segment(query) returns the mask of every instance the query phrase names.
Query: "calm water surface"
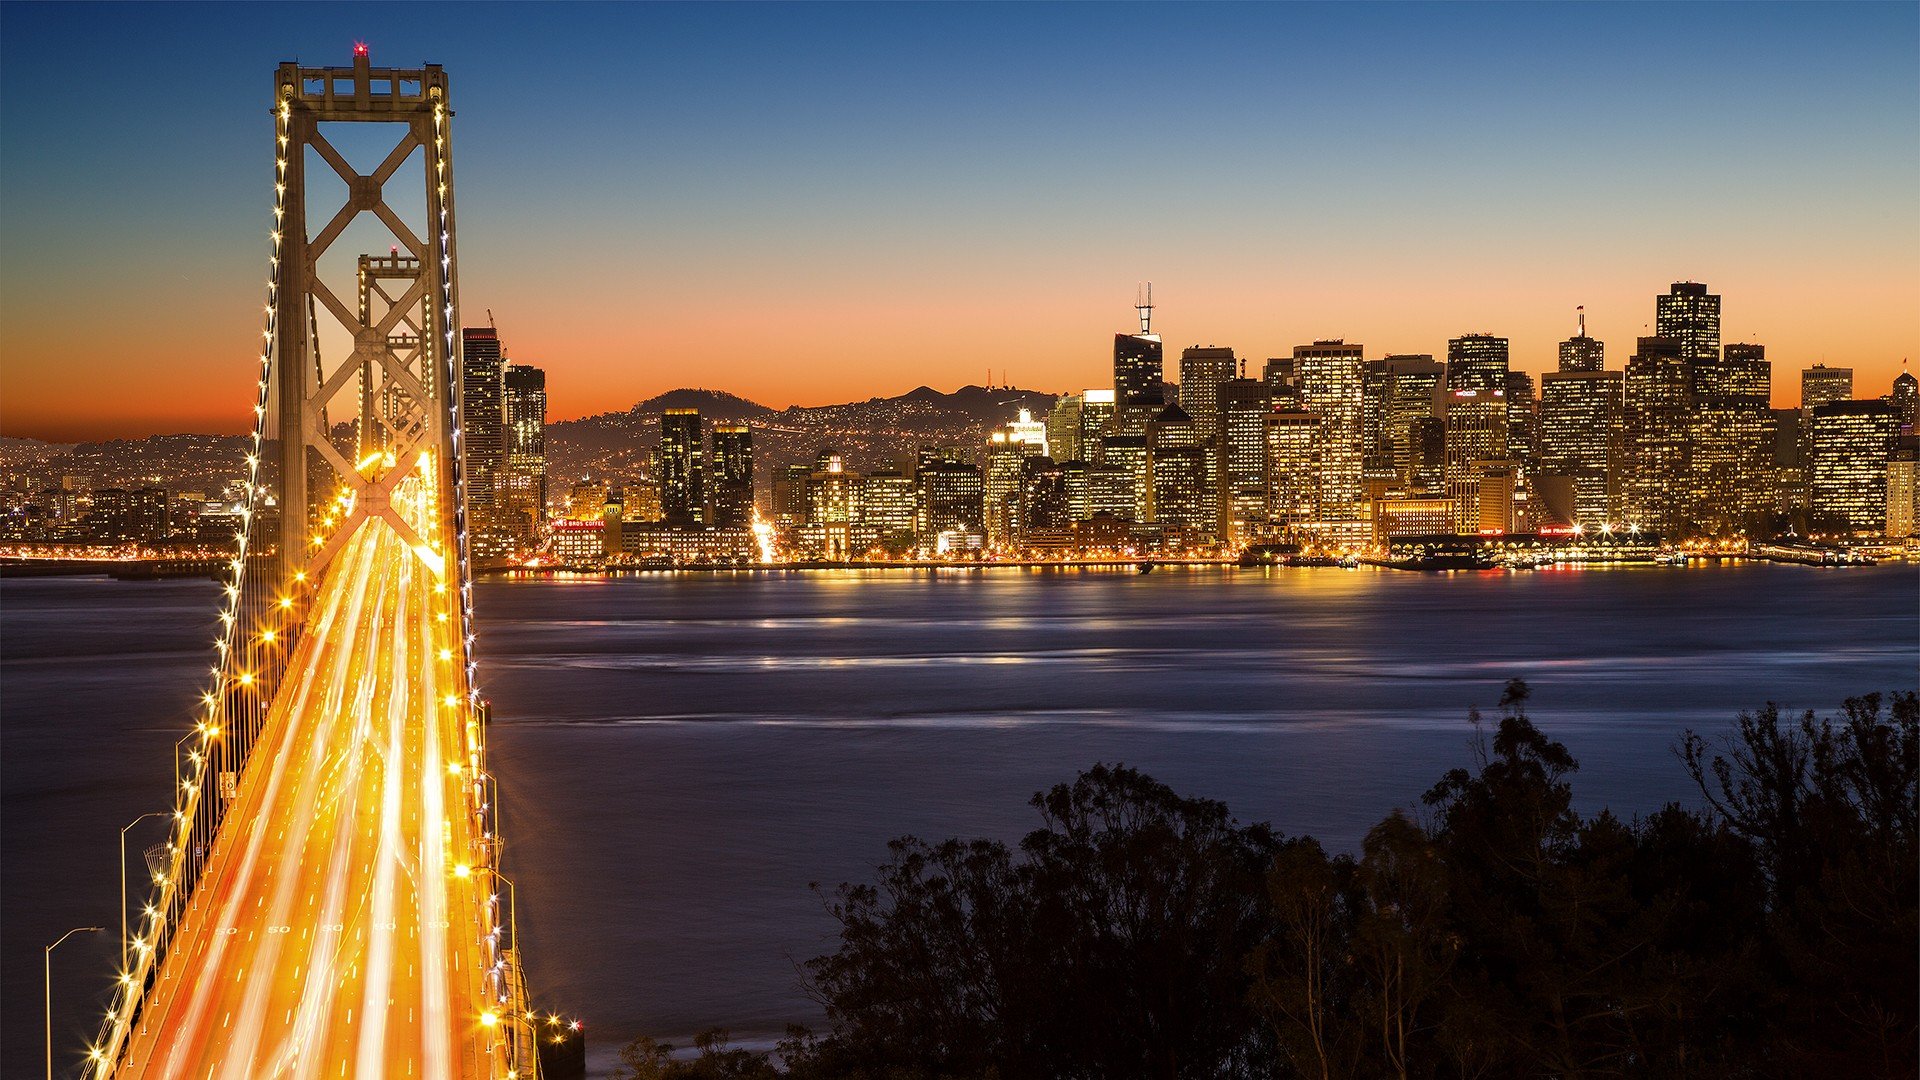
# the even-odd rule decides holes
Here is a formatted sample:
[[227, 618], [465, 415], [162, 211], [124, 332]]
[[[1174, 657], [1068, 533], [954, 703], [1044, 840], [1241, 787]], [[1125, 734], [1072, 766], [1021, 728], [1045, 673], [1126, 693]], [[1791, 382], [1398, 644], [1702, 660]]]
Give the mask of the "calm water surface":
[[[1913, 686], [1920, 647], [1920, 580], [1911, 566], [1848, 570], [1750, 566], [1434, 575], [1368, 570], [899, 572], [488, 581], [478, 587], [482, 676], [496, 711], [490, 759], [504, 790], [509, 872], [519, 883], [530, 972], [543, 1003], [586, 1015], [597, 1051], [642, 1031], [674, 1039], [715, 1024], [752, 1040], [818, 1017], [797, 989], [794, 965], [826, 947], [831, 927], [808, 884], [865, 877], [897, 834], [1017, 837], [1037, 824], [1027, 796], [1099, 760], [1135, 764], [1185, 793], [1225, 799], [1237, 814], [1349, 849], [1389, 808], [1410, 806], [1445, 769], [1469, 761], [1468, 709], [1492, 706], [1509, 676], [1534, 684], [1534, 719], [1578, 756], [1581, 804], [1639, 813], [1690, 795], [1670, 748], [1685, 727], [1714, 731], [1763, 701], [1827, 710], [1852, 693]], [[32, 1075], [39, 1044], [39, 948], [71, 925], [117, 924], [114, 860], [118, 826], [169, 801], [170, 759], [209, 660], [214, 585], [67, 579], [0, 582], [0, 903], [3, 1075]], [[96, 934], [56, 953], [56, 1044], [77, 1047], [90, 1032], [114, 945]]]

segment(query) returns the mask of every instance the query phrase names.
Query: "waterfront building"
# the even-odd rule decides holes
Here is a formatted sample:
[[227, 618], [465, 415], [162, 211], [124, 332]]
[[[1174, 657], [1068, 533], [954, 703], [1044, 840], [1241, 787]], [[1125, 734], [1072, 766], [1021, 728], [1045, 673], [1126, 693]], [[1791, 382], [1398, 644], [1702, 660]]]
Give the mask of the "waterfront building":
[[915, 465], [915, 532], [923, 544], [944, 533], [964, 533], [969, 530], [984, 531], [984, 485], [981, 467], [961, 458], [956, 450], [937, 447], [921, 447]]
[[1814, 531], [1853, 536], [1881, 534], [1886, 529], [1888, 502], [1888, 466], [1897, 430], [1897, 419], [1891, 405], [1879, 400], [1830, 402], [1813, 408], [1811, 426], [1811, 514]]
[[1672, 536], [1682, 523], [1688, 505], [1689, 453], [1691, 430], [1691, 371], [1678, 342], [1657, 336], [1639, 338], [1636, 352], [1628, 361], [1623, 378], [1623, 413], [1619, 479], [1620, 510], [1613, 516], [1623, 523]]
[[710, 479], [711, 522], [720, 528], [750, 527], [755, 518], [753, 443], [751, 427], [744, 423], [716, 423], [711, 431]]
[[1183, 350], [1180, 365], [1179, 397], [1182, 409], [1191, 417], [1195, 432], [1204, 444], [1216, 441], [1220, 431], [1221, 389], [1239, 375], [1239, 365], [1232, 348], [1191, 346]]
[[1260, 380], [1237, 378], [1222, 385], [1220, 399], [1221, 428], [1218, 446], [1221, 522], [1218, 535], [1235, 545], [1249, 543], [1265, 530], [1267, 490], [1266, 449], [1266, 417], [1272, 410], [1272, 390]]
[[1266, 453], [1268, 476], [1267, 516], [1270, 529], [1284, 537], [1297, 539], [1307, 527], [1318, 519], [1321, 490], [1319, 453], [1323, 427], [1321, 417], [1313, 413], [1294, 410], [1270, 412], [1265, 419]]
[[1539, 415], [1539, 475], [1565, 478], [1564, 484], [1542, 484], [1542, 495], [1548, 510], [1567, 524], [1597, 530], [1609, 520], [1613, 474], [1618, 448], [1623, 402], [1623, 374], [1593, 369], [1562, 370], [1541, 375]]
[[1587, 335], [1584, 320], [1584, 306], [1578, 308], [1579, 328], [1576, 335], [1560, 343], [1558, 371], [1567, 373], [1582, 372], [1596, 372], [1604, 369], [1604, 343]]
[[1854, 396], [1854, 374], [1852, 368], [1832, 367], [1817, 363], [1803, 370], [1801, 376], [1801, 408], [1806, 416], [1811, 420], [1811, 410], [1821, 405], [1852, 400]]
[[568, 517], [553, 522], [550, 531], [553, 558], [562, 566], [587, 568], [599, 565], [607, 554], [607, 523], [596, 515], [591, 521]]
[[1509, 360], [1508, 339], [1484, 334], [1471, 334], [1450, 340], [1445, 377], [1446, 468], [1445, 479], [1447, 494], [1455, 503], [1455, 530], [1464, 533], [1477, 532], [1480, 526], [1479, 483], [1475, 462], [1506, 460], [1508, 455], [1506, 391]]
[[881, 545], [892, 550], [903, 550], [912, 546], [916, 533], [916, 479], [907, 472], [895, 469], [871, 471], [865, 476], [861, 494], [859, 522], [876, 533]]
[[663, 521], [673, 525], [682, 526], [705, 524], [703, 448], [702, 424], [699, 410], [688, 408], [668, 408], [662, 412], [657, 472]]
[[510, 547], [523, 548], [535, 542], [545, 531], [548, 513], [548, 485], [546, 445], [547, 399], [545, 372], [539, 368], [517, 363], [506, 366], [503, 378], [503, 402], [505, 454], [498, 498], [498, 524]]
[[1315, 525], [1325, 538], [1365, 542], [1366, 536], [1363, 473], [1364, 347], [1339, 340], [1322, 340], [1293, 349], [1303, 410], [1320, 417], [1321, 429], [1318, 445], [1319, 487]]
[[496, 516], [497, 497], [506, 468], [506, 452], [504, 403], [505, 357], [497, 331], [490, 327], [462, 329], [462, 378], [459, 408], [460, 446], [467, 512], [474, 554], [482, 556], [500, 554], [507, 546]]
[[1692, 429], [1689, 452], [1690, 500], [1688, 519], [1692, 530], [1720, 536], [1736, 535], [1758, 526], [1760, 517], [1770, 509], [1769, 473], [1772, 454], [1770, 427], [1771, 366], [1761, 344], [1728, 343], [1714, 362], [1692, 364]]
[[837, 560], [845, 559], [864, 546], [855, 544], [852, 527], [860, 519], [864, 479], [856, 472], [847, 469], [843, 455], [838, 450], [822, 449], [816, 457], [814, 468], [808, 479], [808, 506], [806, 526], [818, 528], [822, 538], [818, 550], [822, 557]]
[[1443, 496], [1416, 496], [1400, 498], [1378, 498], [1373, 501], [1371, 515], [1373, 530], [1373, 541], [1376, 546], [1387, 546], [1395, 538], [1453, 533], [1454, 511], [1452, 500]]

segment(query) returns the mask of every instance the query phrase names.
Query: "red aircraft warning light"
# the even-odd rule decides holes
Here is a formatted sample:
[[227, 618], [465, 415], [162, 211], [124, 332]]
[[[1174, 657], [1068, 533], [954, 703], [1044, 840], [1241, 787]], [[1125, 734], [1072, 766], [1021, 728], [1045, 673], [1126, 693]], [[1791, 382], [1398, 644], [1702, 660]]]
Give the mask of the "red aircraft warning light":
[[369, 56], [369, 49], [367, 43], [363, 41], [356, 41], [353, 46], [353, 55], [358, 58]]

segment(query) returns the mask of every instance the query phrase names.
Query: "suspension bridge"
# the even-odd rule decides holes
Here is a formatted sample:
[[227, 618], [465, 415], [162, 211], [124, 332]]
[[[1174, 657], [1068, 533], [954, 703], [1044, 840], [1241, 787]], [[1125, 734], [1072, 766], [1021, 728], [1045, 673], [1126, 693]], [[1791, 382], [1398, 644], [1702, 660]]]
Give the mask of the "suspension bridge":
[[[487, 703], [476, 693], [463, 453], [457, 260], [448, 80], [440, 67], [374, 68], [359, 44], [350, 67], [278, 66], [274, 82], [273, 210], [245, 513], [226, 578], [211, 676], [194, 727], [176, 747], [176, 801], [168, 843], [150, 855], [152, 889], [127, 940], [113, 1004], [86, 1061], [88, 1077], [535, 1077], [543, 1023], [529, 1010], [497, 824], [497, 791], [486, 766]], [[395, 141], [373, 172], [361, 174], [334, 142], [342, 128]], [[356, 220], [370, 216], [392, 236], [385, 254], [334, 251]], [[345, 194], [327, 211], [322, 189]], [[417, 192], [400, 192], [409, 177], [424, 178]]]

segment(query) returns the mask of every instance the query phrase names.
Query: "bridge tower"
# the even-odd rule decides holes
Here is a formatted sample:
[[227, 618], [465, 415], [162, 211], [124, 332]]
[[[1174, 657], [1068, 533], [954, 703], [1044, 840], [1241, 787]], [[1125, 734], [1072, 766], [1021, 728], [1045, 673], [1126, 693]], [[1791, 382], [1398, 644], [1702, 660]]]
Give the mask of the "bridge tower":
[[[448, 78], [439, 66], [376, 69], [359, 43], [349, 68], [279, 64], [274, 81], [274, 210], [245, 505], [219, 617], [216, 661], [195, 727], [177, 746], [174, 835], [153, 854], [153, 891], [130, 934], [113, 1009], [90, 1056], [89, 1075], [247, 1075], [248, 1064], [325, 1061], [328, 1075], [392, 1069], [393, 1055], [420, 1043], [429, 1074], [534, 1077], [538, 1064], [517, 938], [498, 862], [497, 794], [483, 763], [488, 706], [474, 688], [473, 630], [461, 440], [459, 301]], [[205, 1018], [251, 988], [207, 989], [244, 955], [250, 980], [276, 980], [273, 958], [296, 973], [314, 961], [291, 947], [235, 955], [256, 937], [333, 935], [371, 953], [366, 965], [343, 961], [339, 977], [360, 1019], [301, 1013], [307, 1030], [216, 1033]], [[332, 844], [314, 879], [275, 888], [330, 894], [359, 887], [397, 911], [411, 888], [417, 924], [367, 919], [346, 895], [310, 926], [234, 923], [235, 898], [264, 885], [260, 818], [323, 806], [343, 817], [312, 845]], [[376, 1018], [385, 988], [348, 982], [401, 966], [394, 953], [424, 939], [429, 929], [450, 942], [424, 963], [444, 985], [423, 990], [449, 1018], [444, 1032], [395, 1030], [426, 1021], [399, 1007]], [[436, 813], [434, 836], [404, 835], [392, 803], [414, 818]], [[272, 1007], [239, 997], [238, 1014], [282, 1024]], [[347, 151], [385, 147], [372, 171], [360, 173]], [[313, 759], [313, 791], [301, 792], [294, 754]], [[384, 226], [379, 255], [349, 247]], [[175, 1036], [176, 1026], [203, 1022], [212, 1034]], [[352, 847], [359, 832], [380, 837], [366, 852]], [[288, 858], [281, 880], [311, 871]], [[327, 1040], [358, 1046], [334, 1054]], [[358, 778], [345, 792], [326, 785]]]

